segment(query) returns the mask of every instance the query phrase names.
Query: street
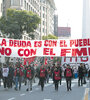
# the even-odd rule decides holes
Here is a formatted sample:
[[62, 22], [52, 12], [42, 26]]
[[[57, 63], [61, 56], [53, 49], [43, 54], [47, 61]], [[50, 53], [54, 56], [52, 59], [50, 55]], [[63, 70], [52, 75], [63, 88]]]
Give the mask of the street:
[[[38, 86], [38, 80], [36, 80], [36, 83], [33, 83], [33, 89], [32, 91], [28, 91], [27, 93], [26, 88], [28, 87], [23, 85], [25, 84], [22, 84], [22, 86], [21, 91], [16, 91], [15, 92], [14, 87], [11, 89], [5, 90], [2, 85], [0, 88], [0, 100], [88, 100], [83, 98], [85, 98], [85, 92], [88, 88], [89, 90], [89, 83], [86, 83], [88, 84], [81, 86], [83, 87], [78, 87], [78, 83], [77, 81], [79, 80], [75, 79], [73, 80], [72, 83], [72, 91], [67, 92], [66, 85], [66, 84], [65, 80], [62, 81], [62, 85], [60, 86], [59, 84], [59, 89], [60, 90], [56, 91], [55, 92], [54, 85], [51, 79], [50, 79], [49, 83], [45, 84], [44, 92], [43, 90], [42, 92], [40, 86]], [[90, 92], [88, 92], [89, 97], [90, 96]], [[87, 99], [90, 100], [90, 97]]]

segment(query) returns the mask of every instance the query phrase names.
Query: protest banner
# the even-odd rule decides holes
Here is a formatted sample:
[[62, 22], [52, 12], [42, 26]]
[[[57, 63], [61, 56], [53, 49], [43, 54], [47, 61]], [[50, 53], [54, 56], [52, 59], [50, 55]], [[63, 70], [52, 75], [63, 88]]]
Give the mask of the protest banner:
[[65, 56], [71, 57], [90, 56], [90, 39], [67, 39], [63, 40], [65, 39], [59, 40], [60, 39], [56, 40], [20, 40], [14, 39], [0, 38], [0, 56], [16, 57], [20, 57], [25, 58], [36, 56], [47, 56], [54, 57], [52, 56], [57, 57], [57, 56], [60, 57], [67, 57]]

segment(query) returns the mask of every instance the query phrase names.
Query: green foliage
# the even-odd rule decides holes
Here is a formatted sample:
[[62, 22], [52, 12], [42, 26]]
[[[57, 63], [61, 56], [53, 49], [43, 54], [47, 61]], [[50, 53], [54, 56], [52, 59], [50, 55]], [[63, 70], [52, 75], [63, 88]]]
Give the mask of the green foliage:
[[31, 39], [34, 39], [35, 35], [33, 34], [29, 34], [29, 37], [31, 37]]
[[0, 20], [0, 30], [1, 30], [3, 34], [9, 35], [10, 38], [19, 39], [23, 38], [22, 37], [23, 31], [25, 31], [29, 34], [31, 33], [29, 32], [34, 32], [35, 28], [36, 30], [40, 22], [40, 20], [39, 16], [35, 14], [32, 12], [18, 10], [12, 9], [8, 9], [7, 12], [7, 16], [5, 17], [1, 17]]
[[53, 35], [54, 34], [50, 34], [47, 36], [42, 36], [43, 41], [44, 40], [49, 39], [57, 39], [59, 38]]

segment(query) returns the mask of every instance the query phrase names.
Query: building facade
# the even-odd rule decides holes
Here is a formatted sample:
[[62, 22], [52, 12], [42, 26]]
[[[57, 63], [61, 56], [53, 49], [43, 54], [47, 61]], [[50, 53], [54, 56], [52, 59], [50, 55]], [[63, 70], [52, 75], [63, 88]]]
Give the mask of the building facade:
[[58, 37], [58, 15], [56, 13], [54, 16], [54, 35]]
[[2, 15], [2, 10], [3, 12], [2, 5], [2, 0], [0, 0], [0, 18]]
[[[3, 3], [2, 0], [0, 0], [0, 17], [2, 16], [3, 10], [3, 6], [2, 8]], [[0, 29], [0, 37], [2, 37], [2, 33]]]
[[86, 38], [90, 37], [90, 0], [83, 0], [83, 20], [82, 33], [82, 38]]
[[[54, 17], [55, 5], [53, 0], [3, 0], [3, 14], [5, 17], [7, 8], [10, 8], [20, 10], [24, 10], [31, 11], [37, 14], [41, 17], [41, 24], [40, 24], [38, 29], [34, 31], [36, 32], [32, 33], [35, 34], [35, 39], [41, 39], [41, 38], [44, 34], [45, 36], [49, 34], [54, 34]], [[24, 32], [23, 39], [29, 39], [28, 35]]]
[[49, 34], [54, 34], [54, 16], [55, 8], [55, 4], [53, 0], [40, 0], [40, 16], [41, 18], [40, 31], [41, 34], [40, 35], [42, 38], [43, 35], [46, 36]]
[[70, 38], [71, 36], [71, 28], [69, 27], [58, 27], [58, 37], [61, 38]]

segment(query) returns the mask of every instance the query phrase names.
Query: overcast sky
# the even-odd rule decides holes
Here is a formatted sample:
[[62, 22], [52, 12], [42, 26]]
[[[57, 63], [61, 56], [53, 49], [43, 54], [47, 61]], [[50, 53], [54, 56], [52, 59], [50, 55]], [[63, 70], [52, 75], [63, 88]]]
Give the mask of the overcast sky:
[[72, 28], [71, 29], [72, 38], [80, 38], [82, 33], [82, 16], [83, 4], [83, 0], [54, 0], [55, 2], [58, 14], [58, 25], [64, 27], [66, 27], [67, 25]]

